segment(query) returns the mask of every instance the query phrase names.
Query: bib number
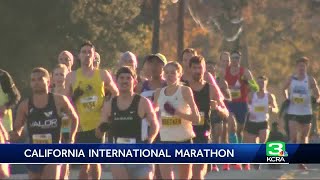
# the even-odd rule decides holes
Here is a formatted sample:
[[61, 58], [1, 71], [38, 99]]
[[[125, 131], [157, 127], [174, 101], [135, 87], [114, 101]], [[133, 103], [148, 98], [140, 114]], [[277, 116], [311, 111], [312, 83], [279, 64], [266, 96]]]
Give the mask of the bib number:
[[116, 143], [119, 144], [136, 144], [136, 139], [134, 138], [125, 138], [120, 137], [116, 138]]
[[254, 108], [254, 112], [260, 113], [265, 112], [265, 107], [263, 106], [255, 106]]
[[32, 137], [34, 145], [35, 144], [52, 144], [52, 135], [50, 134], [34, 134]]
[[241, 93], [240, 89], [231, 89], [231, 95], [232, 99], [236, 99], [241, 98]]
[[83, 98], [82, 99], [81, 97], [80, 102], [86, 110], [90, 111], [94, 109], [95, 109], [97, 101], [98, 101], [98, 97], [96, 96], [91, 96]]
[[177, 117], [162, 117], [162, 125], [165, 126], [174, 126], [181, 125], [181, 119]]
[[293, 95], [293, 102], [296, 104], [304, 104], [305, 100], [304, 102], [304, 97], [302, 96], [297, 95]]
[[193, 125], [204, 125], [205, 120], [205, 116], [204, 112], [199, 112], [200, 116], [200, 122], [196, 124]]

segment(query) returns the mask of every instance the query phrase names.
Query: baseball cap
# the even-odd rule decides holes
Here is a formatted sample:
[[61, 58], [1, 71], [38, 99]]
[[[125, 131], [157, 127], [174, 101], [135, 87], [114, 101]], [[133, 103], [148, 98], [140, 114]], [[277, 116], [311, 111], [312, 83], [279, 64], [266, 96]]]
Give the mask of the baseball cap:
[[146, 60], [149, 60], [154, 57], [158, 58], [160, 61], [164, 63], [165, 66], [167, 64], [167, 60], [165, 56], [164, 55], [160, 53], [155, 53], [157, 54], [152, 54], [147, 57]]

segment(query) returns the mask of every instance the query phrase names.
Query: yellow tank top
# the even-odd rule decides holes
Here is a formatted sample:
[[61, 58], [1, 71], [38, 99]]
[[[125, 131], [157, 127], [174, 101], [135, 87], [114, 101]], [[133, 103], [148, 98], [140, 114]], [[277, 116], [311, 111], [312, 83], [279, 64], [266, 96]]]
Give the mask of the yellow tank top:
[[87, 131], [95, 129], [98, 125], [100, 121], [101, 111], [103, 104], [105, 94], [104, 87], [104, 82], [101, 78], [100, 74], [100, 70], [95, 70], [93, 76], [89, 78], [84, 76], [81, 69], [76, 70], [76, 81], [74, 85], [73, 86], [73, 92], [78, 86], [83, 92], [83, 94], [79, 97], [75, 103], [78, 113], [80, 121], [80, 124], [79, 131]]
[[[11, 109], [7, 109], [4, 113], [4, 116], [2, 118], [2, 123], [5, 128], [7, 131], [11, 131], [12, 129], [12, 111]], [[9, 100], [9, 99], [7, 94], [3, 92], [1, 85], [0, 88], [0, 106], [2, 106], [6, 104]]]

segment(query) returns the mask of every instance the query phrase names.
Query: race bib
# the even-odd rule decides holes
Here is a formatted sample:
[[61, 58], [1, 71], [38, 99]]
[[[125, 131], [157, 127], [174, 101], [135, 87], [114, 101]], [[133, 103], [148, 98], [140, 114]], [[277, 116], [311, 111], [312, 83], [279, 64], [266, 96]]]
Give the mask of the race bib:
[[181, 125], [181, 118], [175, 117], [162, 117], [162, 125], [165, 126], [174, 126]]
[[298, 94], [293, 94], [293, 103], [298, 104], [304, 104], [305, 102], [305, 100], [303, 96]]
[[134, 138], [125, 138], [120, 137], [116, 138], [116, 143], [119, 144], [136, 144], [136, 139]]
[[196, 124], [193, 125], [204, 125], [205, 120], [205, 116], [204, 112], [199, 112], [200, 116], [200, 122]]
[[255, 106], [254, 108], [254, 112], [260, 113], [265, 112], [265, 106]]
[[232, 89], [230, 90], [232, 99], [236, 99], [241, 98], [241, 90], [239, 89]]
[[97, 101], [98, 101], [98, 97], [96, 96], [90, 96], [88, 97], [84, 97], [80, 99], [80, 102], [84, 108], [88, 111], [90, 111], [94, 109], [95, 109]]
[[50, 134], [34, 134], [32, 137], [34, 145], [35, 144], [52, 144], [52, 135]]

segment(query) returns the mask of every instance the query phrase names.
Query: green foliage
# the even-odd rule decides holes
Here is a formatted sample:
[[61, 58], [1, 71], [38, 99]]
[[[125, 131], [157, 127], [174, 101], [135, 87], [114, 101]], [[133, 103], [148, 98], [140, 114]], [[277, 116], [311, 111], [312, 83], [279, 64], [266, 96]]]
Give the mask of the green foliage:
[[44, 1], [31, 0], [29, 1], [17, 1], [0, 1], [0, 32], [3, 38], [0, 46], [2, 50], [1, 67], [11, 73], [18, 87], [24, 95], [28, 94], [29, 74], [33, 67], [42, 66], [50, 70], [57, 62], [57, 57], [60, 51], [67, 49], [77, 56], [79, 46], [83, 40], [89, 40], [93, 42], [101, 55], [103, 67], [112, 67], [118, 59], [121, 52], [129, 50], [140, 55], [150, 51], [148, 41], [151, 35], [149, 24], [144, 23], [140, 10], [141, 0], [100, 0], [94, 1], [84, 0], [64, 1], [66, 0]]

